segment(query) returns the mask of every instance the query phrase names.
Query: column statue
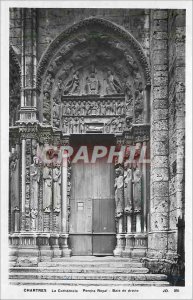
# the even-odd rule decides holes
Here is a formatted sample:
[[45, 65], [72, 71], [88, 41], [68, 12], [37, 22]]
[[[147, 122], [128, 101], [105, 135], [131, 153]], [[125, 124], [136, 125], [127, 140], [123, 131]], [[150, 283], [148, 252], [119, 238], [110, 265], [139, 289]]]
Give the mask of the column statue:
[[114, 184], [115, 190], [115, 194], [116, 212], [116, 217], [120, 218], [123, 214], [124, 202], [124, 194], [123, 175], [123, 168], [119, 166], [119, 167], [115, 169], [115, 176], [116, 174], [115, 181], [115, 186]]
[[125, 208], [125, 212], [129, 214], [131, 214], [133, 209], [132, 200], [132, 170], [126, 163], [124, 173], [124, 192]]
[[38, 157], [35, 156], [33, 159], [33, 163], [30, 167], [30, 172], [31, 190], [31, 205], [30, 205], [32, 209], [38, 209], [38, 196], [39, 186], [40, 176], [39, 161]]
[[61, 172], [60, 167], [58, 164], [53, 170], [53, 183], [54, 195], [53, 206], [54, 212], [55, 212], [59, 213], [61, 208]]
[[46, 166], [45, 166], [43, 170], [43, 177], [44, 183], [43, 187], [44, 187], [43, 193], [44, 191], [43, 198], [43, 206], [44, 212], [48, 212], [47, 213], [51, 212], [52, 193], [52, 170]]
[[142, 187], [142, 174], [138, 167], [136, 167], [136, 169], [134, 171], [134, 177], [133, 181], [134, 185], [133, 191], [134, 207], [134, 211], [137, 213], [141, 211], [141, 207]]

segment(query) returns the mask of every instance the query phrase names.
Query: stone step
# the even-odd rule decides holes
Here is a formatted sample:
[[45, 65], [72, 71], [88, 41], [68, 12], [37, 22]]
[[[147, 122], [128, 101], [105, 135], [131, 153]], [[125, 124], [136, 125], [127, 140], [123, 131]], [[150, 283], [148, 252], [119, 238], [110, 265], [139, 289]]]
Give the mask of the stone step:
[[90, 280], [88, 283], [88, 280], [77, 280], [79, 281], [70, 280], [66, 281], [62, 280], [53, 281], [55, 280], [34, 280], [32, 281], [28, 279], [23, 279], [18, 281], [17, 279], [13, 279], [9, 281], [11, 285], [30, 285], [28, 286], [37, 285], [42, 285], [40, 286], [46, 285], [51, 286], [49, 285], [65, 286], [65, 288], [74, 287], [84, 286], [87, 287], [100, 287], [107, 288], [112, 287], [112, 288], [116, 287], [120, 287], [141, 286], [155, 286], [160, 287], [167, 286], [171, 285], [166, 281], [158, 281], [154, 280], [150, 281], [141, 281], [143, 280], [137, 281], [138, 280], [132, 281], [127, 281], [107, 280], [100, 280], [94, 281]]
[[92, 274], [94, 273], [89, 274], [89, 273], [40, 273], [10, 273], [9, 278], [11, 279], [24, 280], [22, 279], [39, 280], [63, 280], [67, 282], [70, 280], [114, 280], [143, 281], [150, 281], [167, 280], [167, 276], [162, 274], [122, 274], [124, 273], [117, 274], [105, 273], [107, 274], [102, 273]]
[[76, 261], [68, 262], [61, 261], [63, 262], [39, 262], [38, 265], [40, 267], [69, 267], [74, 266], [79, 268], [94, 267], [102, 268], [111, 267], [115, 268], [119, 267], [126, 268], [139, 268], [144, 266], [144, 264], [140, 262], [87, 262], [80, 262]]
[[134, 268], [118, 267], [112, 268], [114, 267], [103, 267], [102, 270], [96, 265], [93, 267], [86, 267], [86, 268], [82, 266], [81, 267], [73, 266], [65, 267], [67, 266], [59, 267], [14, 267], [9, 269], [10, 273], [23, 273], [21, 272], [28, 273], [93, 273], [93, 274], [97, 273], [101, 273], [101, 271], [104, 273], [120, 273], [127, 274], [134, 273], [136, 274], [147, 273], [150, 271], [146, 268]]
[[136, 258], [137, 259], [131, 258], [124, 258], [120, 257], [120, 258], [112, 256], [106, 256], [102, 257], [98, 256], [73, 256], [69, 257], [66, 257], [52, 258], [52, 262], [78, 262], [82, 261], [85, 262], [99, 262], [97, 263], [104, 262], [115, 262], [115, 263], [119, 262], [123, 262], [127, 263], [132, 262], [140, 262], [140, 260]]

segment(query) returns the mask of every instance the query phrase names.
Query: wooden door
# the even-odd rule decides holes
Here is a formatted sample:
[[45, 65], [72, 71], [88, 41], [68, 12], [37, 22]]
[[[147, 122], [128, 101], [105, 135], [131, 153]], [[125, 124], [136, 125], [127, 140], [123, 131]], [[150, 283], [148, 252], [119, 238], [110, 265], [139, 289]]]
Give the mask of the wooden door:
[[114, 168], [112, 164], [106, 163], [106, 159], [99, 159], [95, 164], [85, 163], [81, 161], [75, 164], [72, 164], [72, 170], [71, 185], [72, 183], [70, 204], [71, 208], [69, 234], [70, 232], [70, 246], [72, 250], [72, 255], [112, 255], [115, 247], [115, 212], [114, 189]]

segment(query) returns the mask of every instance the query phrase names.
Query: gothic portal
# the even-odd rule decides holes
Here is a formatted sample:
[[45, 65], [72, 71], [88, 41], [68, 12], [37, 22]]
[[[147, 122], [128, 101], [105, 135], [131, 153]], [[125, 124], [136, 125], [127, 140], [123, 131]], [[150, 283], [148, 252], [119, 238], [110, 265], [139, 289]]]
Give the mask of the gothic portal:
[[[57, 18], [53, 16], [50, 9], [13, 9], [10, 13], [11, 20], [19, 21], [21, 38], [20, 52], [17, 56], [14, 50], [18, 46], [10, 44], [10, 188], [9, 221], [11, 259], [18, 264], [33, 264], [56, 257], [75, 255], [111, 255], [125, 257], [147, 257], [147, 263], [154, 264], [151, 259], [164, 259], [165, 250], [170, 258], [177, 253], [177, 233], [176, 226], [178, 217], [183, 215], [183, 196], [178, 195], [179, 211], [170, 207], [168, 186], [174, 176], [178, 182], [181, 173], [175, 171], [181, 162], [176, 159], [178, 153], [173, 154], [171, 142], [175, 131], [173, 126], [175, 110], [168, 89], [174, 84], [168, 72], [175, 69], [167, 67], [173, 63], [165, 60], [163, 53], [168, 53], [173, 44], [166, 45], [168, 26], [162, 24], [162, 17], [168, 25], [174, 16], [168, 10], [140, 10], [144, 23], [140, 23], [142, 36], [130, 22], [131, 35], [129, 28], [102, 16], [77, 18], [70, 26], [59, 27], [50, 34], [48, 29], [44, 28], [45, 24], [52, 24], [53, 28]], [[74, 152], [72, 156], [59, 161], [59, 150], [70, 147]], [[76, 153], [86, 155], [86, 159], [73, 160]], [[92, 153], [97, 149], [98, 158], [92, 162]], [[176, 240], [174, 248], [169, 249], [170, 239]], [[144, 160], [140, 160], [142, 149], [146, 149]], [[108, 150], [100, 157], [101, 146]], [[121, 151], [125, 152], [121, 160], [118, 154]], [[150, 27], [150, 16], [153, 23]], [[48, 22], [44, 24], [44, 16]], [[48, 40], [43, 40], [46, 34]], [[109, 160], [110, 153], [113, 159]], [[171, 105], [166, 104], [171, 100]], [[153, 164], [149, 165], [152, 158]]]

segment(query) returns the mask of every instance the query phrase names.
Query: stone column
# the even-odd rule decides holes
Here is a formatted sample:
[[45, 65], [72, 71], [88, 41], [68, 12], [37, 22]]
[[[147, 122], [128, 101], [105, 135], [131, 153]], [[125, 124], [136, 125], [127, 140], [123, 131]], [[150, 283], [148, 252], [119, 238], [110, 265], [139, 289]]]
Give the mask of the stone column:
[[168, 219], [168, 205], [169, 197], [168, 174], [168, 70], [168, 20], [167, 22], [168, 14], [167, 10], [151, 10], [151, 17], [152, 26], [151, 33], [151, 57], [152, 73], [151, 118], [151, 181], [150, 183], [151, 187], [150, 210], [150, 226], [148, 236], [148, 252], [147, 256], [150, 258], [162, 258], [167, 251], [168, 235], [168, 228], [169, 224]]
[[69, 231], [68, 228], [69, 208], [70, 202], [69, 204], [70, 182], [70, 176], [69, 171], [70, 167], [69, 165], [69, 161], [67, 157], [67, 152], [66, 152], [61, 155], [63, 155], [62, 162], [61, 186], [62, 190], [61, 212], [61, 225], [62, 233], [60, 236], [61, 245], [62, 251], [62, 256], [69, 256], [71, 255], [71, 251], [68, 246]]
[[169, 190], [169, 200], [170, 205], [169, 210], [169, 227], [170, 231], [168, 237], [168, 249], [167, 258], [169, 259], [175, 256], [177, 252], [178, 218], [184, 218], [185, 194], [185, 38], [186, 40], [185, 23], [186, 16], [184, 10], [168, 10], [168, 21], [169, 35], [168, 40], [169, 56], [169, 84], [170, 88], [169, 99], [169, 150], [170, 154], [169, 157], [170, 167]]
[[24, 231], [25, 229], [25, 203], [26, 191], [25, 186], [26, 182], [25, 178], [26, 174], [25, 170], [26, 166], [25, 159], [26, 147], [26, 143], [25, 139], [22, 139], [22, 143], [21, 158], [21, 177], [21, 231]]
[[22, 30], [21, 43], [21, 101], [20, 120], [18, 121], [19, 123], [27, 121], [27, 120], [36, 121], [37, 108], [36, 107], [37, 103], [36, 98], [36, 77], [37, 59], [37, 55], [36, 51], [37, 45], [36, 38], [37, 40], [36, 23], [36, 9], [32, 8], [21, 8], [21, 23], [22, 25], [21, 32]]
[[117, 243], [116, 247], [114, 251], [114, 256], [121, 256], [124, 249], [125, 243], [125, 235], [123, 232], [123, 225], [124, 201], [124, 171], [122, 166], [118, 165], [115, 169], [116, 176], [115, 179], [115, 196], [116, 212], [115, 212], [117, 224], [117, 234], [116, 239], [117, 237]]

